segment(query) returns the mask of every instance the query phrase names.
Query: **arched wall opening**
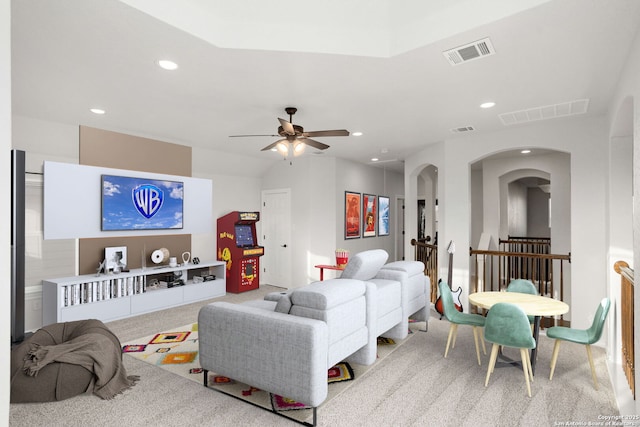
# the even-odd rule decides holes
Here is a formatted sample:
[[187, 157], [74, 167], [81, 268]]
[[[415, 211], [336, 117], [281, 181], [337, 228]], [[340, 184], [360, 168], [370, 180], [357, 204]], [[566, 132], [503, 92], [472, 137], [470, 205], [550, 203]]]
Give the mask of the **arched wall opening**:
[[[605, 231], [608, 169], [607, 165], [609, 124], [604, 116], [558, 120], [547, 120], [525, 126], [512, 126], [499, 132], [474, 134], [426, 145], [422, 151], [405, 160], [405, 193], [408, 208], [417, 204], [417, 176], [427, 164], [438, 166], [438, 237], [441, 242], [455, 241], [457, 250], [453, 267], [454, 285], [464, 288], [461, 300], [465, 308], [469, 309], [468, 298], [474, 266], [467, 249], [477, 247], [481, 232], [488, 230], [495, 236], [500, 236], [499, 190], [499, 176], [511, 170], [522, 169], [540, 170], [550, 174], [551, 208], [551, 231], [554, 253], [563, 254], [571, 253], [571, 280], [566, 285], [572, 288], [571, 296], [563, 299], [570, 305], [571, 325], [582, 328], [590, 324], [588, 314], [606, 292], [606, 246]], [[407, 209], [407, 236], [416, 236], [417, 217], [413, 209]], [[447, 251], [439, 251], [439, 276], [447, 274]], [[488, 168], [489, 162], [506, 162], [498, 157], [504, 154], [512, 157], [507, 163], [509, 168]], [[533, 156], [518, 157], [519, 150], [530, 149]], [[489, 195], [483, 188], [491, 182], [493, 187]], [[407, 253], [414, 250], [407, 244]]]
[[[482, 250], [505, 250], [499, 246], [500, 240], [506, 240], [513, 237], [550, 238], [551, 246], [550, 253], [565, 255], [570, 252], [571, 242], [571, 182], [570, 178], [571, 158], [568, 153], [556, 150], [531, 148], [524, 154], [520, 149], [503, 151], [490, 154], [470, 164], [470, 184], [472, 221], [470, 225], [470, 238], [471, 248]], [[554, 293], [553, 297], [571, 301], [571, 277], [570, 264], [563, 272], [564, 285], [561, 290], [559, 284], [552, 290], [541, 284], [541, 293]], [[483, 276], [487, 272], [477, 272], [473, 263], [469, 267], [469, 282], [475, 283], [477, 274]], [[560, 271], [553, 271], [553, 282], [560, 284]], [[570, 314], [563, 318], [570, 321]], [[493, 278], [499, 283], [498, 277]]]

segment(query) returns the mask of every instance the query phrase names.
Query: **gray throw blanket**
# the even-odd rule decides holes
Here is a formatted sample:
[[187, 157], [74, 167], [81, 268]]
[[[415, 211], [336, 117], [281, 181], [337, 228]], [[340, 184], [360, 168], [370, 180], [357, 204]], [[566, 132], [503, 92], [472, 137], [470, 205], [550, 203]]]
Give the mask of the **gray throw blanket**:
[[139, 380], [139, 376], [127, 376], [126, 371], [122, 363], [121, 349], [114, 345], [113, 341], [104, 335], [97, 333], [88, 333], [61, 344], [44, 346], [37, 344], [32, 344], [24, 363], [24, 372], [31, 376], [36, 376], [39, 370], [50, 363], [57, 362], [79, 365], [94, 373], [96, 379], [93, 383], [93, 390], [87, 389], [103, 399], [111, 399], [118, 394], [131, 387]]

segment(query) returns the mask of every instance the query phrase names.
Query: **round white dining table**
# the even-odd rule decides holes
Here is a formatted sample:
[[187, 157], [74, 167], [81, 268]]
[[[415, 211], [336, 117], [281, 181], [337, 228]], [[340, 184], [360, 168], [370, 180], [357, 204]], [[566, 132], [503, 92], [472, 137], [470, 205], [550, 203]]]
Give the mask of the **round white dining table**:
[[530, 355], [532, 370], [535, 374], [535, 365], [539, 333], [540, 319], [543, 316], [553, 316], [565, 314], [569, 311], [569, 305], [562, 301], [543, 296], [516, 292], [496, 291], [488, 291], [469, 294], [469, 301], [478, 307], [489, 310], [495, 303], [510, 303], [519, 306], [527, 315], [534, 316], [534, 330], [533, 334], [536, 342], [536, 347], [532, 350]]

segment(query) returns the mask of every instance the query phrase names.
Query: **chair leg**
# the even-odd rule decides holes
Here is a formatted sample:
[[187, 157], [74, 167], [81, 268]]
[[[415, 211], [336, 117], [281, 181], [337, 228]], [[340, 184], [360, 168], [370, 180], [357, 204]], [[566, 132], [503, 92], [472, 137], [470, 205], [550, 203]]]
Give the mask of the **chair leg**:
[[560, 340], [556, 339], [554, 346], [553, 353], [552, 351], [551, 367], [549, 379], [551, 381], [553, 377], [554, 372], [558, 356], [560, 345]]
[[474, 338], [477, 360], [480, 367], [481, 363], [481, 360], [479, 348], [479, 341], [478, 343], [479, 338], [478, 336], [479, 332], [478, 327], [472, 325]]
[[487, 355], [487, 353], [484, 340], [484, 329], [483, 327], [479, 327], [480, 339], [482, 346], [484, 355]]
[[456, 341], [457, 337], [458, 324], [455, 324], [454, 332], [453, 334], [451, 346], [452, 349], [455, 348]]
[[520, 350], [524, 375], [527, 388], [528, 396], [531, 397], [531, 390], [529, 378], [529, 358], [526, 349], [522, 348]]
[[497, 358], [498, 353], [499, 345], [498, 345], [494, 343], [492, 347], [492, 349], [488, 366], [487, 373], [485, 380], [485, 387], [487, 387], [489, 379], [490, 376], [493, 371]]
[[593, 361], [591, 349], [589, 344], [586, 344], [586, 348], [592, 376], [594, 382], [595, 388], [597, 391], [599, 389], [595, 369], [594, 363]]
[[454, 342], [455, 340], [455, 336], [457, 332], [457, 324], [451, 323], [450, 327], [444, 356], [445, 358], [447, 357], [450, 346], [453, 337]]

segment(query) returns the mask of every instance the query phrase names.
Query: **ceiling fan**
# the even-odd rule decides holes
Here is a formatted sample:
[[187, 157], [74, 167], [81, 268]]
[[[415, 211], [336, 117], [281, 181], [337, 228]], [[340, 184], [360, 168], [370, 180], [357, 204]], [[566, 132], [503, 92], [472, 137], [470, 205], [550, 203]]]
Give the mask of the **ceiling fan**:
[[298, 156], [304, 152], [305, 146], [309, 146], [323, 151], [330, 146], [310, 138], [313, 137], [349, 136], [350, 132], [346, 130], [326, 130], [305, 132], [302, 126], [292, 124], [292, 116], [297, 112], [297, 108], [293, 107], [288, 107], [284, 110], [290, 116], [288, 121], [278, 117], [280, 124], [277, 135], [232, 135], [229, 137], [250, 137], [259, 136], [282, 137], [282, 139], [276, 141], [264, 147], [261, 151], [265, 151], [275, 149], [286, 157], [292, 152], [294, 156]]

